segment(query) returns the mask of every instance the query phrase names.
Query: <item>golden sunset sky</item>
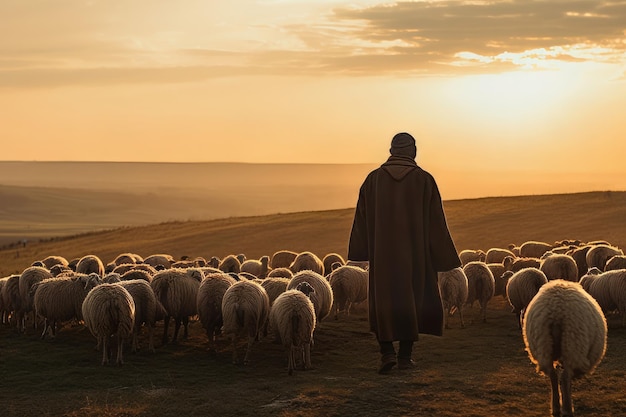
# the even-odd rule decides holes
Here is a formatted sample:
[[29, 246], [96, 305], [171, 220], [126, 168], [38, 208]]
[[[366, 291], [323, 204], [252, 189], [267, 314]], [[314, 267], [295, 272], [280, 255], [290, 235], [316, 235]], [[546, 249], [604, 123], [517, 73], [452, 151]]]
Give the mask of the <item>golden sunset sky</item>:
[[1, 0], [0, 5], [0, 160], [132, 161], [288, 163], [382, 163], [387, 157], [391, 137], [400, 130], [412, 133], [417, 139], [418, 162], [448, 186], [484, 188], [486, 195], [626, 189], [626, 1], [537, 0], [533, 1], [451, 1], [231, 0], [105, 0]]

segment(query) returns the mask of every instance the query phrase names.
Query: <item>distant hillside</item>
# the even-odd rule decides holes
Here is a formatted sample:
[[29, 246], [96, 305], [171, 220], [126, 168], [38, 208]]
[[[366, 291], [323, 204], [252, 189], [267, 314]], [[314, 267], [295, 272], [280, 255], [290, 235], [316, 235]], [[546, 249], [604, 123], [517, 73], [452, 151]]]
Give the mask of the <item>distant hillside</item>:
[[[13, 247], [0, 250], [0, 276], [20, 271], [34, 261], [51, 254], [58, 254], [70, 259], [92, 253], [109, 262], [119, 253], [131, 251], [144, 256], [164, 252], [179, 258], [184, 255], [210, 257], [242, 252], [253, 259], [283, 249], [298, 251], [310, 250], [322, 256], [330, 252], [337, 252], [345, 256], [354, 209], [340, 209], [228, 218], [200, 221], [168, 222], [138, 227], [126, 227], [28, 243], [25, 247]], [[473, 248], [505, 247], [510, 243], [520, 244], [527, 240], [539, 240], [549, 242], [564, 239], [580, 239], [584, 241], [603, 239], [623, 248], [626, 244], [626, 192], [592, 192], [588, 193], [537, 196], [499, 197], [448, 201], [444, 203], [450, 228], [458, 250]], [[41, 216], [46, 214], [46, 204], [41, 204]]]

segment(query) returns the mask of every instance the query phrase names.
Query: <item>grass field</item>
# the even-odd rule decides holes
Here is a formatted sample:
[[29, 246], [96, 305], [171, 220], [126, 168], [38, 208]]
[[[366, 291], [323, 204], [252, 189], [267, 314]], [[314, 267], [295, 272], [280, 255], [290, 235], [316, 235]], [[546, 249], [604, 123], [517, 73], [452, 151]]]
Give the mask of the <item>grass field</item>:
[[[207, 354], [207, 339], [198, 321], [190, 324], [191, 337], [174, 345], [161, 346], [158, 336], [156, 354], [142, 350], [136, 354], [127, 353], [124, 367], [100, 367], [100, 354], [94, 350], [95, 340], [83, 326], [65, 326], [55, 339], [40, 340], [33, 328], [20, 336], [7, 326], [0, 326], [0, 401], [3, 416], [342, 416], [544, 416], [549, 414], [549, 379], [536, 373], [524, 349], [520, 331], [506, 301], [499, 297], [490, 300], [486, 323], [478, 322], [478, 307], [466, 308], [467, 326], [461, 330], [456, 315], [450, 319], [451, 328], [441, 338], [425, 336], [416, 345], [417, 370], [392, 372], [384, 377], [375, 373], [379, 357], [375, 340], [368, 331], [367, 316], [362, 306], [350, 316], [325, 319], [316, 331], [312, 360], [314, 369], [287, 375], [283, 348], [263, 339], [253, 349], [252, 363], [245, 367], [231, 365], [231, 348], [222, 340], [215, 358]], [[128, 227], [29, 242], [25, 247], [13, 247], [0, 250], [0, 277], [19, 272], [34, 261], [54, 253], [70, 259], [93, 252], [108, 263], [119, 253], [130, 251], [146, 256], [155, 253], [210, 257], [243, 252], [253, 259], [280, 249], [310, 250], [320, 255], [335, 251], [345, 256], [353, 209], [343, 209], [189, 222], [170, 222], [140, 227]], [[444, 202], [456, 249], [501, 247], [530, 240], [554, 241], [560, 239], [607, 240], [623, 248], [626, 244], [626, 192], [597, 192], [576, 194], [490, 198]], [[574, 405], [578, 416], [626, 416], [626, 330], [620, 326], [619, 317], [609, 316], [608, 352], [595, 373], [574, 383]]]

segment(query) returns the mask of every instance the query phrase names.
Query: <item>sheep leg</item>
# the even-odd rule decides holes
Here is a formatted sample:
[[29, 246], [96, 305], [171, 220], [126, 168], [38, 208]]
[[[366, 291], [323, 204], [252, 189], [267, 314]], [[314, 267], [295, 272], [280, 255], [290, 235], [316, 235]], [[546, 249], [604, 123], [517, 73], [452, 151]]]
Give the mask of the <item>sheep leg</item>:
[[292, 375], [293, 371], [296, 367], [294, 349], [296, 348], [292, 345], [291, 345], [285, 350], [287, 351], [288, 369], [288, 375]]
[[311, 367], [311, 348], [312, 342], [310, 343], [305, 343], [304, 348], [304, 369], [310, 369]]
[[249, 336], [245, 355], [244, 358], [243, 364], [245, 365], [249, 364], [249, 360], [252, 347], [255, 341], [255, 336]]
[[189, 316], [186, 316], [182, 318], [182, 322], [184, 327], [183, 339], [185, 340], [188, 339], [189, 335], [188, 329], [189, 321]]
[[108, 336], [99, 336], [98, 339], [98, 343], [102, 348], [102, 360], [101, 365], [106, 365], [108, 362], [108, 357], [109, 357], [108, 353], [109, 345], [108, 340]]
[[45, 337], [48, 330], [49, 325], [48, 322], [48, 318], [44, 319], [44, 324], [42, 333], [40, 337], [43, 340]]
[[164, 320], [164, 329], [162, 341], [162, 344], [165, 345], [168, 343], [168, 329], [169, 325], [170, 317], [169, 315], [165, 315]]
[[573, 408], [571, 388], [572, 379], [570, 373], [567, 369], [563, 369], [560, 378], [560, 389], [562, 406], [561, 407], [562, 413], [560, 414], [564, 417], [573, 417]]
[[178, 336], [181, 324], [181, 320], [179, 318], [175, 318], [175, 328], [172, 342], [176, 344], [178, 340]]
[[549, 372], [550, 383], [551, 393], [551, 415], [554, 417], [561, 417], [560, 408], [560, 402], [559, 385], [558, 376], [557, 372], [555, 368], [551, 368]]
[[123, 365], [123, 350], [124, 338], [119, 335], [116, 336], [117, 342], [117, 352], [116, 365], [120, 366]]
[[149, 325], [148, 328], [148, 336], [149, 350], [153, 353], [155, 353], [154, 340], [153, 341], [154, 333], [154, 325]]
[[236, 338], [234, 335], [232, 338], [232, 345], [233, 353], [232, 360], [233, 364], [238, 364], [237, 346], [236, 342]]
[[465, 328], [464, 320], [463, 315], [463, 307], [462, 305], [458, 308], [460, 320], [461, 326], [461, 328]]

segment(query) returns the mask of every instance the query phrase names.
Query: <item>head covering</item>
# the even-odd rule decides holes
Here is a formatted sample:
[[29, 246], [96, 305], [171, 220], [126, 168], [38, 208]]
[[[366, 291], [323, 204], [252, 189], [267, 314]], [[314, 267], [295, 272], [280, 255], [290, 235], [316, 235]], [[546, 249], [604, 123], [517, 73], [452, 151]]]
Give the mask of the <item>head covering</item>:
[[407, 156], [412, 158], [416, 158], [416, 148], [415, 139], [410, 134], [405, 132], [402, 132], [395, 135], [392, 140], [391, 145], [390, 151], [391, 155], [396, 156]]

